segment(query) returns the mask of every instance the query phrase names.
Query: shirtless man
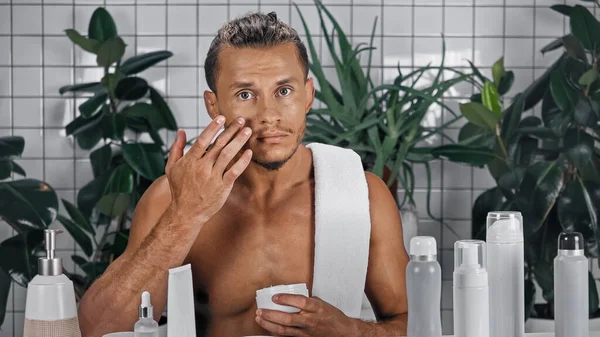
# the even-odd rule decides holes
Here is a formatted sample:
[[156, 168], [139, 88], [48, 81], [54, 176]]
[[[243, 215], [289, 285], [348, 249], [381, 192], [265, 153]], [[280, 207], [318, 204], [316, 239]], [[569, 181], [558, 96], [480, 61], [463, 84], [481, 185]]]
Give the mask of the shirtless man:
[[[398, 336], [406, 334], [407, 308], [405, 273], [408, 257], [403, 244], [401, 222], [396, 204], [385, 183], [372, 173], [366, 173], [370, 204], [371, 234], [365, 291], [379, 322], [367, 322], [348, 317], [335, 307], [318, 298], [290, 295], [277, 297], [276, 302], [300, 308], [302, 312], [294, 314], [256, 309], [255, 290], [277, 284], [305, 283], [312, 290], [314, 242], [314, 188], [312, 154], [302, 143], [307, 115], [314, 101], [313, 79], [308, 77], [308, 59], [306, 51], [295, 30], [270, 15], [256, 13], [234, 20], [223, 27], [211, 45], [205, 65], [207, 81], [211, 90], [203, 93], [206, 109], [213, 119], [184, 156], [185, 133], [180, 130], [171, 148], [165, 175], [152, 184], [136, 206], [127, 249], [89, 289], [80, 303], [79, 320], [84, 337], [99, 337], [113, 331], [130, 331], [136, 320], [141, 291], [146, 290], [151, 293], [157, 321], [166, 306], [168, 269], [191, 263], [195, 289], [206, 294], [211, 316], [207, 336], [238, 336], [266, 334], [321, 337]], [[213, 144], [209, 145], [223, 125], [224, 130]]]

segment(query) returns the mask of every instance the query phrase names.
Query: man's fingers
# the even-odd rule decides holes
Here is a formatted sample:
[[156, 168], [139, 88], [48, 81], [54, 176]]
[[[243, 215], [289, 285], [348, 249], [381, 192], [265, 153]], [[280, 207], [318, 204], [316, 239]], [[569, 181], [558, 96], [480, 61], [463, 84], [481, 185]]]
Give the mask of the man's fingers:
[[168, 158], [165, 169], [166, 173], [168, 174], [176, 162], [183, 156], [183, 152], [186, 144], [186, 135], [184, 131], [179, 129], [176, 134], [176, 138], [171, 146]]
[[236, 179], [240, 176], [250, 163], [252, 156], [252, 151], [247, 148], [234, 165], [232, 165], [230, 169], [223, 174], [223, 182], [228, 185], [233, 184]]
[[193, 154], [199, 158], [203, 156], [211, 142], [225, 122], [225, 116], [219, 116], [210, 123], [206, 127], [201, 133], [196, 140], [193, 145], [190, 149], [189, 152]]
[[291, 327], [304, 328], [308, 327], [307, 318], [306, 316], [298, 313], [289, 313], [277, 310], [259, 309], [257, 311], [257, 315], [262, 318], [270, 322], [281, 325]]
[[234, 139], [229, 142], [229, 144], [222, 149], [214, 166], [214, 168], [221, 172], [225, 171], [225, 170], [231, 161], [240, 151], [248, 140], [252, 132], [251, 128], [245, 127], [236, 135]]
[[278, 294], [274, 295], [272, 299], [274, 303], [295, 307], [308, 312], [317, 312], [319, 306], [316, 300], [310, 298], [302, 295], [290, 294]]
[[293, 336], [302, 337], [309, 336], [301, 329], [296, 327], [286, 326], [272, 322], [263, 318], [257, 315], [255, 321], [262, 327], [268, 331], [275, 334], [279, 336]]
[[230, 142], [235, 136], [245, 123], [244, 118], [238, 117], [228, 125], [227, 125], [225, 129], [217, 138], [206, 155], [210, 159], [216, 161], [220, 153]]

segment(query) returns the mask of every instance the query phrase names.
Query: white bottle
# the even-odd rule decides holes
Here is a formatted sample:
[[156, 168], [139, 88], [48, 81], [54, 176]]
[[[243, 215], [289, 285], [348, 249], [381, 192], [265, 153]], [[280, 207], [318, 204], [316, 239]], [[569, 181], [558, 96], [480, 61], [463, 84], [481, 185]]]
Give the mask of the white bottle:
[[79, 326], [73, 282], [63, 274], [62, 262], [60, 258], [55, 257], [55, 245], [56, 235], [64, 231], [44, 229], [46, 256], [38, 259], [38, 274], [29, 282], [27, 290], [23, 337], [81, 337]]
[[489, 297], [490, 337], [524, 337], [524, 261], [523, 228], [522, 216], [520, 212], [490, 212], [487, 216], [487, 255], [486, 253], [489, 288]]
[[441, 292], [441, 269], [437, 259], [437, 251], [436, 242], [433, 237], [419, 236], [412, 238], [410, 242], [410, 253], [411, 261], [407, 264], [406, 274], [408, 305], [408, 337], [441, 337], [442, 333], [441, 328], [441, 314], [440, 310]]
[[488, 275], [485, 264], [485, 242], [480, 240], [460, 240], [455, 243], [454, 251], [455, 253], [455, 267], [453, 277], [453, 297], [454, 319], [454, 335], [462, 337], [489, 337], [489, 308]]
[[589, 317], [588, 288], [589, 284], [588, 273], [588, 260], [584, 254], [584, 240], [582, 234], [574, 232], [572, 233], [560, 233], [558, 241], [558, 254], [554, 262], [555, 337], [589, 337]]
[[158, 337], [158, 324], [153, 318], [153, 307], [150, 300], [150, 293], [145, 290], [142, 294], [142, 301], [138, 311], [139, 315], [139, 320], [135, 323], [134, 328], [134, 337]]

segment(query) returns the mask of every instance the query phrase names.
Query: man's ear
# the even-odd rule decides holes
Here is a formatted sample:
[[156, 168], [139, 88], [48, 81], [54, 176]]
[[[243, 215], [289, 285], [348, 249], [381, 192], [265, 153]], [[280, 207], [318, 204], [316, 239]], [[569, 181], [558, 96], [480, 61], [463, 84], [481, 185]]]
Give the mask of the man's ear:
[[314, 102], [315, 95], [314, 80], [311, 76], [306, 80], [305, 87], [306, 94], [307, 100], [307, 104], [305, 108], [305, 113], [307, 114], [310, 110]]
[[216, 95], [214, 92], [207, 90], [205, 91], [204, 92], [204, 100], [206, 109], [211, 119], [215, 119], [219, 114]]

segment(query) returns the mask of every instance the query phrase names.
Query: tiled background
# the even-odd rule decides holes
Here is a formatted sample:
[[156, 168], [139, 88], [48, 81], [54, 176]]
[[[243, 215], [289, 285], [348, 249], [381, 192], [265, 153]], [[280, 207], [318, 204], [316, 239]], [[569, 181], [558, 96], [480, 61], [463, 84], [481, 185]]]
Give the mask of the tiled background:
[[[172, 50], [175, 56], [167, 62], [142, 74], [166, 94], [180, 126], [194, 137], [208, 121], [201, 95], [206, 88], [202, 66], [209, 44], [218, 28], [227, 20], [251, 10], [273, 11], [304, 35], [299, 16], [289, 0], [0, 0], [0, 135], [21, 135], [27, 139], [23, 158], [18, 160], [30, 176], [46, 180], [58, 191], [60, 197], [73, 201], [77, 190], [92, 177], [87, 152], [73, 147], [73, 140], [64, 136], [64, 125], [73, 119], [78, 103], [57, 94], [61, 85], [99, 80], [100, 73], [92, 56], [74, 48], [61, 31], [74, 27], [85, 34], [90, 16], [96, 6], [105, 5], [116, 20], [120, 32], [129, 46], [125, 56], [162, 49]], [[569, 29], [562, 16], [550, 11], [549, 6], [556, 3], [576, 3], [570, 0], [324, 0], [355, 43], [368, 41], [374, 17], [380, 18], [376, 33], [374, 60], [376, 81], [383, 82], [394, 79], [398, 61], [404, 70], [441, 60], [441, 33], [446, 37], [448, 66], [466, 67], [468, 58], [489, 73], [494, 61], [504, 54], [506, 67], [515, 71], [516, 79], [511, 95], [522, 90], [556, 58], [556, 53], [543, 56], [537, 50]], [[439, 259], [443, 269], [442, 319], [445, 333], [452, 332], [452, 295], [453, 243], [458, 239], [468, 237], [470, 232], [470, 209], [475, 198], [494, 183], [486, 171], [438, 161], [432, 165], [433, 175], [432, 210], [435, 216], [443, 218], [461, 237], [456, 236], [438, 222], [428, 218], [425, 209], [424, 172], [420, 171], [417, 196], [420, 217], [419, 234], [436, 236], [440, 249]], [[0, 331], [0, 336], [22, 336], [25, 290], [19, 286], [12, 288], [6, 320]], [[317, 13], [311, 0], [297, 0], [300, 8], [311, 27], [319, 27]], [[70, 259], [75, 243], [62, 239], [58, 254], [64, 258], [66, 269], [74, 268]], [[471, 94], [471, 88], [462, 86], [453, 91], [446, 102], [454, 107]], [[8, 225], [0, 223], [0, 241], [13, 234]], [[439, 125], [444, 119], [438, 111], [433, 111], [428, 121]], [[321, 53], [329, 74], [334, 74], [331, 58]], [[600, 277], [599, 269], [594, 266], [595, 274]], [[459, 125], [451, 133], [457, 135]]]

